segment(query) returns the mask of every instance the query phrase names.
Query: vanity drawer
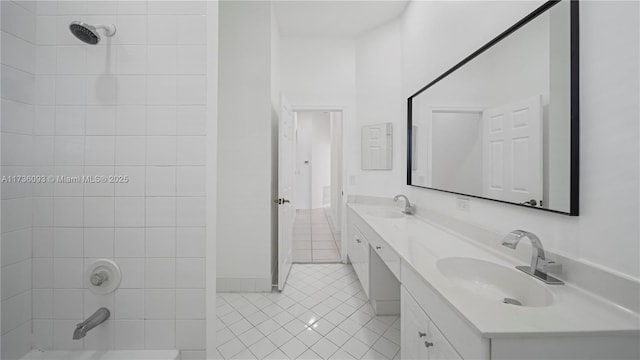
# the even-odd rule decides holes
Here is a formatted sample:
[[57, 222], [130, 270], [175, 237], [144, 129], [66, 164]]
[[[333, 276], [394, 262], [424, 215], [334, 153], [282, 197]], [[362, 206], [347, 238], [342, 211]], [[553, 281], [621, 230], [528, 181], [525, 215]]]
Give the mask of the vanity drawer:
[[401, 266], [400, 257], [387, 243], [383, 241], [377, 236], [373, 236], [369, 242], [371, 246], [372, 251], [375, 251], [378, 255], [383, 261], [399, 281], [400, 278], [400, 270]]

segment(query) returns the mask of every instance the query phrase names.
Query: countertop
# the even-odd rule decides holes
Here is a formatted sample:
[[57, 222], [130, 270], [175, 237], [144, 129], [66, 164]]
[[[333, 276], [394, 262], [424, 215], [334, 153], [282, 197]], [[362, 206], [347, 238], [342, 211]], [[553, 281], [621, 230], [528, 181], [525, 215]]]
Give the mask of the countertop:
[[543, 307], [523, 307], [509, 305], [476, 297], [454, 285], [451, 280], [444, 276], [437, 267], [438, 260], [450, 257], [468, 257], [487, 261], [510, 268], [520, 265], [526, 265], [502, 255], [485, 246], [457, 233], [455, 229], [449, 228], [428, 218], [415, 215], [395, 219], [381, 218], [370, 213], [383, 209], [399, 211], [397, 207], [354, 203], [349, 203], [348, 207], [364, 220], [392, 249], [398, 253], [402, 261], [409, 266], [427, 282], [456, 311], [485, 337], [508, 337], [524, 335], [611, 335], [615, 334], [640, 335], [640, 315], [605, 299], [592, 294], [569, 283], [562, 285], [545, 285], [551, 292], [555, 301], [550, 305]]

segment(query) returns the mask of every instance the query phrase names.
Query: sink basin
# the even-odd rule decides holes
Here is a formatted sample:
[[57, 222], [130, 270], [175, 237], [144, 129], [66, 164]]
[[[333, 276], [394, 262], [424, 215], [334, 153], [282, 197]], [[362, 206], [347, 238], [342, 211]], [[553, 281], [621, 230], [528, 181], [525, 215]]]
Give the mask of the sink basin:
[[367, 213], [368, 214], [376, 217], [388, 219], [397, 219], [402, 218], [405, 216], [401, 211], [397, 210], [381, 208], [379, 209], [371, 209], [366, 211]]
[[542, 307], [551, 305], [553, 301], [553, 295], [545, 285], [520, 271], [486, 261], [472, 258], [458, 257], [439, 259], [437, 266], [440, 272], [452, 282], [453, 286], [457, 287], [477, 296], [493, 302], [501, 302], [508, 306]]

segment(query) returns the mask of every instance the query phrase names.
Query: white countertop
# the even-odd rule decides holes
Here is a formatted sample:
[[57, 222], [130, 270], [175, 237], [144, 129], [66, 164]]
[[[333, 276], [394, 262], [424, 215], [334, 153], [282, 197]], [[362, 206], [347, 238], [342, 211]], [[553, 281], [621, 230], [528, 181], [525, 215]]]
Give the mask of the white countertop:
[[392, 248], [398, 253], [404, 263], [412, 268], [427, 282], [461, 315], [485, 337], [503, 337], [527, 334], [533, 335], [614, 334], [636, 334], [640, 337], [640, 315], [594, 295], [568, 283], [564, 285], [544, 285], [552, 292], [554, 300], [551, 305], [543, 307], [529, 307], [511, 306], [477, 297], [457, 287], [437, 269], [438, 260], [450, 257], [466, 257], [480, 259], [511, 268], [517, 265], [526, 265], [504, 256], [481, 244], [464, 237], [451, 229], [419, 216], [407, 216], [397, 219], [388, 219], [371, 215], [372, 210], [384, 208], [397, 210], [397, 207], [352, 203], [347, 204]]

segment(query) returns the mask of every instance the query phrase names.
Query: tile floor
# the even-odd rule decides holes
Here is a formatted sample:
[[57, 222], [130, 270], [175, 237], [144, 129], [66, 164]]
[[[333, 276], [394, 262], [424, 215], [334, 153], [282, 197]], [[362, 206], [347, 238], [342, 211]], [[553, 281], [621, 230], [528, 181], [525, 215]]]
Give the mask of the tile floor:
[[217, 350], [219, 359], [400, 359], [400, 320], [398, 316], [375, 316], [370, 305], [366, 302], [363, 290], [351, 265], [347, 264], [293, 264], [284, 292], [278, 293], [217, 293]]
[[331, 219], [329, 213], [330, 207], [308, 210], [297, 210], [293, 234], [293, 261], [300, 263], [316, 263], [337, 262], [341, 261], [341, 248], [340, 243], [341, 237], [331, 224]]

